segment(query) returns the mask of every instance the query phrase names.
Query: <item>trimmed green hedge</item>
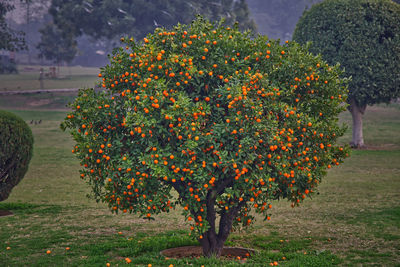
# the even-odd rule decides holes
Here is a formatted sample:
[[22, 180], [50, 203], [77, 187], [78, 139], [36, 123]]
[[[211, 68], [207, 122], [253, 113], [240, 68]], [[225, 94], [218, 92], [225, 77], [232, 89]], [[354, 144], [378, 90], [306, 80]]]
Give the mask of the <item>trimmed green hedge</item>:
[[17, 185], [21, 181], [28, 169], [28, 166], [33, 154], [33, 145], [34, 139], [31, 130], [24, 120], [17, 116], [9, 112], [0, 110], [0, 201], [7, 199], [13, 187]]

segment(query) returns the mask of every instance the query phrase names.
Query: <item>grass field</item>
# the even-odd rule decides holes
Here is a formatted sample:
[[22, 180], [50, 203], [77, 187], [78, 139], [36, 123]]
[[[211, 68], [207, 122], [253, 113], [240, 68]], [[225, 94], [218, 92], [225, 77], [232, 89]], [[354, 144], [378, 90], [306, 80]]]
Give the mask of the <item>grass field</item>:
[[[98, 78], [99, 68], [92, 68], [76, 66], [72, 67], [60, 67], [57, 78], [52, 79], [46, 77], [43, 81], [43, 88], [40, 88], [40, 83], [39, 79], [41, 66], [19, 66], [18, 68], [19, 74], [4, 74], [0, 75], [0, 91], [26, 90], [49, 89], [74, 88], [93, 87]], [[43, 68], [45, 73], [49, 73], [50, 71], [48, 66]]]
[[[88, 187], [79, 177], [79, 164], [71, 152], [73, 143], [68, 134], [61, 131], [59, 126], [66, 113], [65, 104], [73, 98], [73, 94], [42, 94], [40, 95], [0, 96], [0, 108], [12, 111], [28, 122], [42, 120], [41, 124], [30, 124], [35, 138], [34, 155], [28, 172], [20, 184], [13, 191], [9, 199], [0, 203], [0, 209], [12, 209], [14, 216], [0, 217], [0, 266], [104, 266], [109, 263], [113, 266], [126, 266], [125, 258], [129, 256], [134, 266], [170, 266], [202, 266], [266, 266], [275, 261], [281, 266], [400, 266], [400, 104], [368, 107], [365, 117], [365, 140], [370, 149], [354, 151], [344, 164], [332, 169], [319, 188], [319, 194], [307, 200], [299, 208], [291, 208], [289, 203], [285, 201], [274, 203], [270, 222], [259, 220], [248, 229], [233, 232], [226, 245], [254, 248], [258, 253], [245, 261], [208, 259], [166, 259], [158, 254], [162, 249], [184, 245], [197, 244], [188, 236], [189, 230], [178, 210], [158, 216], [155, 221], [148, 222], [133, 215], [114, 215], [102, 204], [87, 198]], [[350, 114], [344, 113], [340, 119], [345, 123], [350, 123]], [[340, 142], [349, 143], [350, 129]]]

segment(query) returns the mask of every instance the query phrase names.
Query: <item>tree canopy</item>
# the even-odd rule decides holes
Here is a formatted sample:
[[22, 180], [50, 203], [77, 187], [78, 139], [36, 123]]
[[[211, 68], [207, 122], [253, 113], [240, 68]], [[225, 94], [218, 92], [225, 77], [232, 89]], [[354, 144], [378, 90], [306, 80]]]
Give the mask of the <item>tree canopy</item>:
[[74, 58], [77, 51], [77, 43], [72, 36], [64, 35], [60, 30], [50, 23], [40, 30], [41, 35], [41, 39], [37, 47], [39, 51], [39, 57], [48, 59], [46, 60], [51, 60], [55, 63], [59, 64], [63, 62], [71, 62]]
[[96, 92], [92, 89], [81, 90], [62, 126], [70, 131], [76, 142], [73, 151], [84, 166], [80, 174], [91, 186], [97, 200], [106, 202], [112, 211], [131, 212], [150, 219], [156, 214], [168, 211], [177, 205], [182, 205], [183, 214], [191, 226], [192, 234], [201, 242], [205, 256], [220, 255], [223, 245], [233, 226], [249, 226], [254, 219], [252, 211], [260, 213], [268, 220], [270, 215], [271, 201], [284, 198], [296, 205], [313, 193], [328, 169], [342, 161], [348, 151], [335, 143], [346, 129], [337, 123], [337, 115], [344, 110], [343, 102], [346, 97], [346, 78], [340, 78], [341, 71], [338, 66], [330, 66], [319, 57], [315, 56], [293, 41], [283, 45], [262, 35], [252, 39], [248, 33], [241, 33], [237, 27], [231, 28], [199, 18], [189, 25], [179, 25], [171, 30], [160, 28], [137, 43], [133, 38], [122, 38], [123, 47], [116, 49], [110, 57], [110, 64], [100, 70], [101, 84], [107, 91]]
[[349, 87], [349, 108], [353, 116], [353, 145], [358, 147], [365, 146], [362, 134], [362, 115], [365, 110], [366, 106], [389, 101], [400, 96], [400, 6], [391, 0], [328, 0], [315, 5], [300, 18], [293, 35], [293, 39], [303, 44], [311, 40], [310, 52], [322, 54], [324, 59], [333, 64], [339, 62], [345, 69], [347, 75], [352, 77]]
[[346, 69], [346, 75], [351, 76], [349, 100], [353, 99], [360, 106], [371, 105], [382, 102], [387, 102], [400, 95], [400, 5], [388, 0], [327, 0], [319, 4], [314, 5], [310, 10], [306, 11], [299, 21], [294, 32], [293, 39], [301, 43], [311, 42], [310, 51], [322, 54], [325, 60], [332, 64], [339, 62]]
[[133, 36], [137, 38], [142, 38], [159, 26], [166, 27], [170, 27], [178, 23], [188, 23], [195, 18], [195, 15], [200, 14], [212, 20], [218, 20], [226, 16], [228, 25], [238, 20], [241, 29], [248, 29], [255, 30], [255, 24], [249, 17], [246, 1], [222, 0], [211, 1], [201, 0], [194, 1], [180, 0], [167, 1], [161, 0], [148, 1], [138, 0], [131, 1], [123, 0], [75, 0], [69, 1], [57, 0], [53, 0], [49, 12], [52, 16], [55, 24], [59, 29], [65, 32], [69, 32], [76, 36], [78, 36], [84, 33], [96, 39], [110, 39], [118, 38], [123, 35]]
[[0, 1], [0, 50], [5, 49], [3, 50], [16, 51], [26, 48], [24, 39], [24, 35], [22, 32], [18, 32], [10, 28], [7, 23], [5, 17], [7, 13], [8, 12], [14, 9], [14, 6], [6, 1]]
[[[238, 21], [241, 30], [245, 30], [249, 29], [255, 31], [256, 27], [254, 21], [250, 19], [249, 12], [246, 1], [222, 0], [209, 1], [205, 0], [176, 0], [170, 1], [158, 0], [150, 1], [136, 0], [132, 1], [124, 0], [74, 0], [70, 1], [58, 0], [53, 0], [48, 12], [52, 15], [54, 28], [51, 32], [59, 32], [63, 35], [63, 39], [67, 42], [61, 46], [68, 46], [71, 42], [71, 36], [73, 39], [84, 34], [91, 37], [95, 40], [101, 40], [106, 42], [110, 46], [123, 35], [128, 35], [137, 38], [142, 38], [157, 27], [171, 27], [178, 23], [188, 23], [195, 18], [196, 14], [200, 14], [212, 20], [220, 20], [223, 16], [228, 26]], [[48, 26], [47, 29], [42, 31], [42, 35], [50, 33]], [[52, 36], [48, 36], [41, 39], [48, 39]], [[42, 41], [42, 47], [46, 46]]]

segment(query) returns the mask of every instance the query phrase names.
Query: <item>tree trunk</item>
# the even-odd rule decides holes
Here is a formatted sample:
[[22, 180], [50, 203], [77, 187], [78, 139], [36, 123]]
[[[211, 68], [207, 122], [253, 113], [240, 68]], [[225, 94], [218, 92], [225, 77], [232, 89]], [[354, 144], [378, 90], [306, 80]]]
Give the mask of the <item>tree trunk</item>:
[[232, 207], [228, 210], [221, 213], [220, 217], [218, 233], [216, 231], [216, 215], [215, 206], [216, 196], [222, 192], [226, 185], [231, 183], [233, 179], [228, 179], [220, 184], [219, 188], [215, 190], [210, 190], [207, 196], [207, 215], [206, 219], [209, 224], [209, 229], [204, 233], [202, 237], [199, 241], [202, 246], [203, 250], [203, 255], [207, 257], [220, 257], [223, 249], [224, 244], [228, 237], [232, 229], [233, 222], [245, 202], [239, 202], [236, 206]]
[[362, 117], [365, 111], [366, 107], [366, 105], [362, 106], [360, 106], [356, 103], [354, 99], [350, 99], [350, 105], [348, 108], [352, 116], [353, 123], [352, 132], [352, 140], [350, 144], [352, 147], [357, 148], [361, 148], [365, 147], [363, 136], [362, 119]]
[[[212, 189], [208, 191], [206, 199], [206, 206], [207, 212], [205, 220], [208, 222], [208, 229], [198, 240], [202, 247], [204, 257], [220, 257], [222, 253], [225, 241], [226, 241], [232, 229], [234, 220], [246, 202], [242, 201], [235, 204], [237, 205], [232, 207], [228, 210], [221, 211], [218, 229], [218, 234], [216, 225], [217, 213], [215, 207], [217, 196], [222, 194], [227, 187], [232, 187], [234, 179], [232, 178], [226, 178], [218, 184]], [[185, 187], [178, 182], [171, 184], [178, 193], [184, 198], [184, 193]], [[196, 218], [199, 214], [194, 210], [191, 209], [190, 212], [192, 216]]]
[[218, 238], [218, 235], [216, 235], [214, 229], [209, 229], [208, 231], [203, 234], [203, 238], [199, 240], [203, 250], [203, 255], [206, 257], [211, 257], [213, 256], [218, 257], [217, 258], [221, 256], [223, 248], [225, 241]]
[[28, 64], [31, 65], [31, 52], [29, 48], [30, 42], [30, 1], [26, 1], [27, 8], [26, 11], [27, 11], [26, 16], [26, 23], [27, 28], [26, 33], [26, 41], [28, 49], [27, 48], [28, 58]]
[[200, 244], [202, 245], [203, 251], [203, 255], [207, 257], [213, 256], [218, 257], [221, 255], [224, 242], [217, 241], [216, 226], [215, 228], [216, 215], [215, 206], [214, 206], [217, 193], [215, 190], [210, 190], [207, 195], [207, 214], [206, 219], [209, 224], [209, 229], [203, 234], [203, 238], [199, 239]]
[[221, 256], [225, 241], [226, 241], [231, 231], [234, 217], [236, 218], [237, 212], [233, 211], [234, 212], [228, 212], [221, 215], [218, 234], [216, 233], [215, 226], [215, 222], [212, 228], [211, 226], [212, 222], [208, 231], [204, 233], [202, 237], [199, 241], [202, 247], [203, 251], [203, 255], [206, 257], [210, 257], [214, 256], [218, 258]]

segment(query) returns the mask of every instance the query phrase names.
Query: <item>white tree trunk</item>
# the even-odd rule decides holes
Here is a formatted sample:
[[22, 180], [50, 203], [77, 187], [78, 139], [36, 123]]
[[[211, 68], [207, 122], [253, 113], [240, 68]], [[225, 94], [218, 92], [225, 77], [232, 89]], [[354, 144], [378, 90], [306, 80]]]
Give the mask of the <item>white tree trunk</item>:
[[361, 148], [365, 147], [363, 136], [363, 127], [362, 117], [365, 111], [366, 107], [367, 106], [358, 106], [356, 102], [352, 99], [351, 98], [350, 103], [349, 110], [352, 116], [353, 123], [352, 132], [352, 140], [350, 144], [352, 147], [357, 148]]

